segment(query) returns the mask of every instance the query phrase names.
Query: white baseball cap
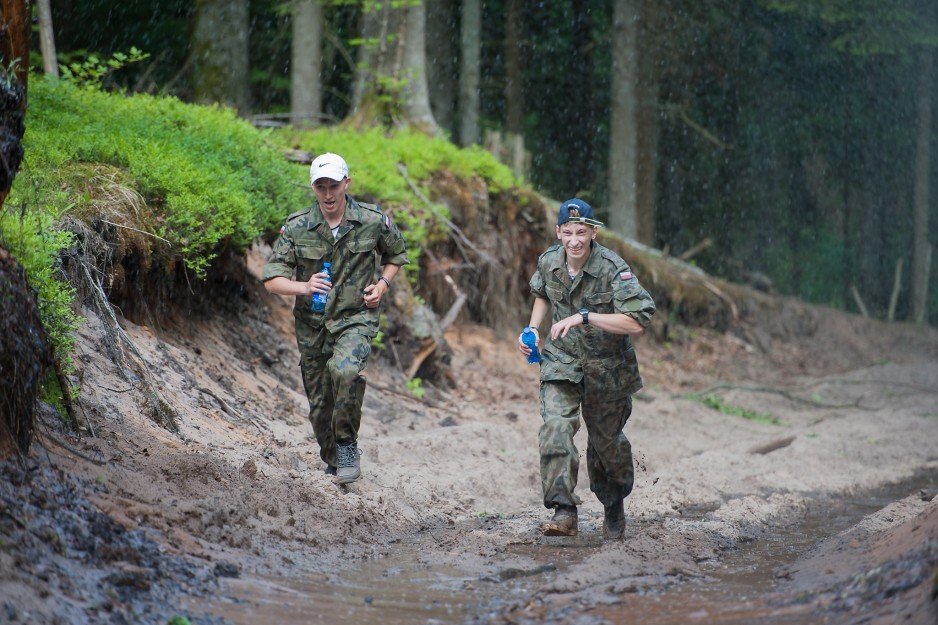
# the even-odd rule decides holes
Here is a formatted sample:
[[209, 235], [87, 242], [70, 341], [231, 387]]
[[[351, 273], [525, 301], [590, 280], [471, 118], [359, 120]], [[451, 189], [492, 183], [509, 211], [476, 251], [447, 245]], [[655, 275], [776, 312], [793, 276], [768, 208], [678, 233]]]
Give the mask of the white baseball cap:
[[348, 176], [349, 170], [347, 163], [341, 156], [333, 153], [324, 153], [314, 159], [310, 168], [310, 182], [315, 183], [318, 179], [327, 178], [337, 181], [342, 181]]

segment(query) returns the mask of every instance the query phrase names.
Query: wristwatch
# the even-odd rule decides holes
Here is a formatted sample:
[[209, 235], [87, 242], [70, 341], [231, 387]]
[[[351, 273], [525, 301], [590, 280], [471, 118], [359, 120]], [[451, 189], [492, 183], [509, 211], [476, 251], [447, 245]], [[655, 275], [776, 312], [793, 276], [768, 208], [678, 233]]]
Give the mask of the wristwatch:
[[580, 308], [579, 312], [582, 317], [583, 326], [584, 325], [588, 325], [589, 323], [589, 310], [585, 308]]

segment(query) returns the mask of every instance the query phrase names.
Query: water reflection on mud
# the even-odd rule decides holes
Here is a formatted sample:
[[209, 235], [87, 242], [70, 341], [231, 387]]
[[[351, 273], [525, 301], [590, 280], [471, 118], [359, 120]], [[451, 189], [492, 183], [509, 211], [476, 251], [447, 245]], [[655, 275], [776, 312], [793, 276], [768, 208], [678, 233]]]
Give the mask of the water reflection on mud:
[[275, 579], [255, 577], [227, 580], [223, 599], [206, 606], [212, 614], [226, 617], [236, 624], [323, 624], [336, 625], [368, 623], [380, 623], [389, 625], [463, 623], [471, 617], [493, 612], [506, 601], [518, 599], [531, 593], [535, 583], [524, 576], [497, 583], [469, 576], [455, 568], [429, 565], [419, 562], [417, 545], [402, 545], [388, 557], [366, 561], [353, 569], [318, 579]]
[[[398, 544], [388, 557], [365, 561], [345, 571], [316, 578], [282, 579], [255, 577], [227, 580], [218, 600], [198, 608], [237, 624], [323, 624], [380, 623], [388, 625], [487, 622], [510, 604], [524, 604], [533, 593], [562, 571], [603, 549], [599, 532], [585, 532], [574, 538], [541, 539], [535, 544], [507, 545], [507, 556], [522, 556], [535, 564], [521, 569], [505, 568], [493, 576], [479, 577], [453, 567], [426, 564], [419, 545]], [[763, 625], [808, 625], [818, 621], [806, 604], [776, 601], [774, 590], [778, 568], [793, 562], [821, 540], [857, 523], [861, 518], [906, 495], [933, 479], [921, 477], [835, 503], [817, 502], [797, 525], [767, 530], [761, 538], [725, 553], [705, 570], [706, 579], [687, 582], [660, 592], [626, 592], [613, 603], [587, 609], [596, 622], [674, 624], [699, 623], [759, 623]], [[640, 533], [641, 523], [633, 526]]]

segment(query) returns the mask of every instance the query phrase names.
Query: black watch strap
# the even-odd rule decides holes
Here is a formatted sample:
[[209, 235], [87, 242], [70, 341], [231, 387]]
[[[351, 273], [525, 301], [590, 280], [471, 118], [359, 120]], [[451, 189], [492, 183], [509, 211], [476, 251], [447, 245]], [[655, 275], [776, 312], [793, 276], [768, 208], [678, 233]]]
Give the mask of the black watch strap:
[[590, 311], [585, 308], [578, 310], [582, 317], [583, 322], [584, 326], [589, 324], [589, 312]]

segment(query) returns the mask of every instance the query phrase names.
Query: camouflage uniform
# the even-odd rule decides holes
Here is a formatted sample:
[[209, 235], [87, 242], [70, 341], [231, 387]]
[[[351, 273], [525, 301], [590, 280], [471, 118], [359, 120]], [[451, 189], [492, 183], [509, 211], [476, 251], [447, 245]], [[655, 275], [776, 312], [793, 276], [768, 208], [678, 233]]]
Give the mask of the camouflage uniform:
[[344, 219], [335, 238], [317, 205], [289, 215], [274, 245], [273, 252], [264, 269], [262, 279], [266, 281], [279, 276], [304, 282], [323, 269], [323, 262], [331, 262], [332, 286], [324, 313], [316, 313], [311, 308], [311, 296], [297, 296], [294, 311], [296, 333], [301, 358], [300, 363], [304, 385], [310, 406], [309, 417], [319, 444], [321, 458], [331, 466], [336, 466], [335, 445], [356, 442], [366, 380], [360, 375], [371, 352], [371, 342], [378, 330], [378, 310], [365, 307], [363, 289], [375, 281], [377, 259], [381, 266], [388, 264], [403, 265], [408, 263], [404, 240], [395, 225], [376, 206], [358, 202], [347, 196], [347, 206]]
[[[631, 395], [643, 386], [630, 336], [608, 333], [589, 324], [573, 327], [564, 338], [542, 341], [540, 398], [543, 423], [539, 433], [540, 463], [545, 506], [578, 505], [580, 501], [574, 494], [580, 457], [572, 439], [579, 428], [578, 413], [581, 409], [588, 433], [587, 465], [591, 489], [605, 506], [613, 505], [631, 492], [634, 475], [631, 446], [623, 431], [632, 409]], [[552, 324], [577, 313], [583, 307], [594, 313], [625, 313], [644, 326], [648, 325], [655, 310], [654, 302], [632, 273], [627, 263], [615, 253], [594, 241], [587, 262], [576, 278], [571, 279], [565, 265], [566, 256], [562, 245], [554, 245], [540, 256], [537, 269], [529, 283], [534, 296], [550, 301], [552, 310]]]

